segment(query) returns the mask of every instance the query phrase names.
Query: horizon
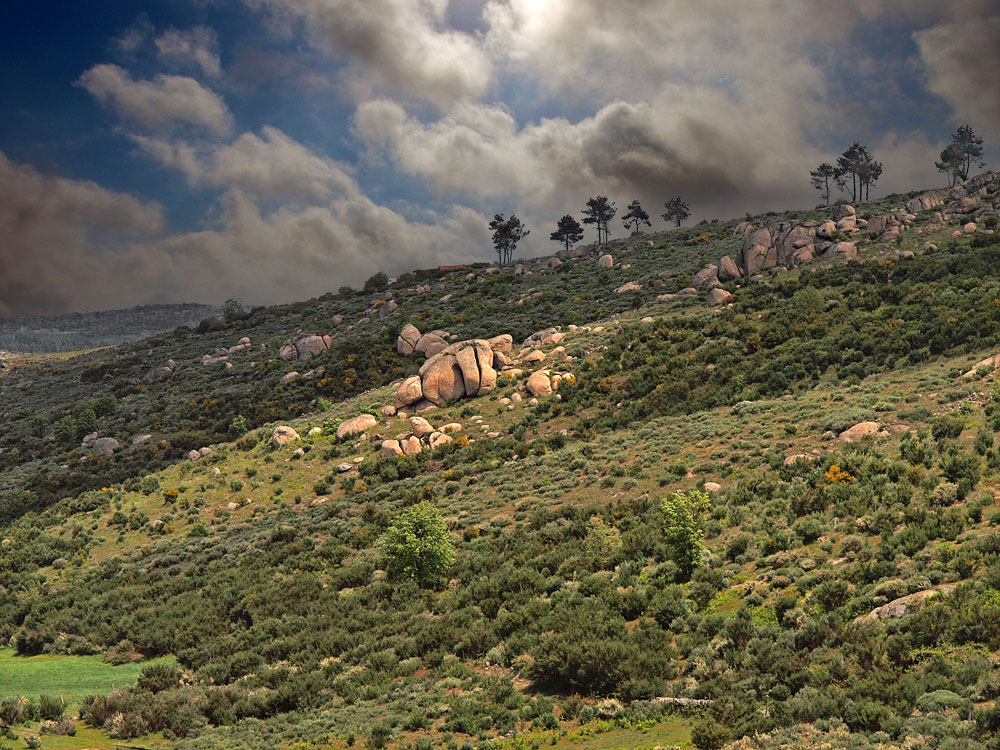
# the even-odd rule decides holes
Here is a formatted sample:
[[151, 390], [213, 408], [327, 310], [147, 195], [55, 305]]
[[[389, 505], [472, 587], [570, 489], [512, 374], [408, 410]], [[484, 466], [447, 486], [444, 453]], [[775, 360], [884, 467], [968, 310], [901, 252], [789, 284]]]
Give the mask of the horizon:
[[0, 317], [19, 317], [128, 308], [140, 304], [218, 304], [233, 296], [264, 306], [315, 297], [384, 272], [391, 276], [414, 269], [493, 260], [489, 217], [516, 213], [532, 232], [517, 249], [525, 258], [552, 254], [558, 247], [547, 238], [562, 214], [579, 217], [588, 197], [605, 194], [619, 206], [610, 237], [622, 238], [621, 219], [630, 200], [639, 199], [659, 232], [663, 202], [679, 194], [691, 204], [689, 223], [822, 203], [808, 172], [860, 140], [885, 167], [872, 196], [944, 186], [948, 179], [933, 166], [957, 126], [968, 123], [985, 142], [985, 167], [997, 167], [1000, 143], [1000, 2], [849, 2], [826, 8], [804, 0], [746, 5], [631, 2], [610, 8], [597, 0], [434, 0], [355, 3], [344, 0], [247, 0], [234, 4], [152, 1], [139, 14], [125, 0], [115, 0], [96, 17], [86, 8], [10, 4], [0, 11], [3, 37], [0, 124]]

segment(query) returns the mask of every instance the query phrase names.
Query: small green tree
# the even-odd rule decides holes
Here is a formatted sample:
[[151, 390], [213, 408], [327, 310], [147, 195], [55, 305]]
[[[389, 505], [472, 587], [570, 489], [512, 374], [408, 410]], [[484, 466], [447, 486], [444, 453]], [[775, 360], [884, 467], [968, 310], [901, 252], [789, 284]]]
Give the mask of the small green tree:
[[550, 240], [564, 244], [567, 251], [573, 245], [579, 242], [583, 237], [583, 229], [579, 222], [572, 216], [567, 214], [560, 219], [557, 224], [557, 230], [550, 235]]
[[953, 186], [960, 180], [964, 165], [964, 155], [960, 147], [954, 144], [950, 144], [944, 148], [940, 154], [940, 161], [934, 163], [936, 168], [947, 175], [949, 188]]
[[969, 124], [964, 124], [951, 136], [952, 143], [956, 148], [960, 158], [958, 176], [962, 181], [967, 180], [972, 167], [976, 165], [982, 166], [986, 163], [982, 160], [983, 150], [983, 139], [977, 136]]
[[674, 222], [676, 227], [679, 227], [682, 222], [687, 219], [690, 214], [690, 206], [682, 197], [677, 196], [664, 203], [665, 211], [661, 216], [665, 221]]
[[77, 432], [77, 427], [76, 422], [71, 415], [66, 415], [56, 424], [54, 432], [57, 441], [62, 444], [70, 444], [74, 442]]
[[384, 558], [387, 572], [394, 578], [410, 578], [422, 584], [433, 583], [455, 562], [455, 553], [451, 536], [438, 509], [431, 502], [424, 501], [404, 510], [396, 521], [387, 530], [380, 541], [380, 550]]
[[711, 502], [707, 493], [696, 490], [685, 492], [675, 492], [662, 499], [661, 506], [665, 521], [665, 537], [673, 550], [675, 561], [686, 576], [690, 576], [691, 572], [702, 563], [705, 547], [703, 542], [704, 532], [704, 516], [710, 508]]
[[238, 297], [231, 297], [224, 302], [222, 306], [222, 314], [224, 319], [230, 322], [244, 318], [245, 308], [242, 300]]
[[595, 515], [588, 520], [588, 531], [585, 541], [585, 548], [590, 556], [598, 566], [603, 567], [622, 549], [622, 542], [619, 530], [614, 526], [608, 525], [603, 518]]
[[608, 224], [617, 212], [614, 202], [610, 202], [606, 196], [597, 196], [588, 200], [583, 215], [583, 224], [595, 224], [598, 232], [598, 244], [605, 244], [608, 240]]
[[824, 199], [827, 206], [830, 204], [830, 194], [832, 184], [836, 177], [837, 171], [835, 167], [828, 163], [824, 162], [815, 169], [810, 172], [811, 183], [821, 194]]

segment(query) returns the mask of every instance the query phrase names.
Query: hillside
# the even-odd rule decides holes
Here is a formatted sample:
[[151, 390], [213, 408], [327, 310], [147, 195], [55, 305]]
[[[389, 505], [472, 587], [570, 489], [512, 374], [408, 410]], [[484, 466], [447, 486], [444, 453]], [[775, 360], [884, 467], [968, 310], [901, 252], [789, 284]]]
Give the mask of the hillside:
[[183, 326], [195, 326], [202, 320], [219, 314], [219, 307], [199, 304], [144, 305], [131, 308], [83, 313], [72, 313], [53, 316], [0, 317], [0, 350], [18, 353], [69, 352], [134, 341]]
[[768, 215], [622, 239], [515, 264], [413, 272], [384, 284], [220, 319], [73, 357], [30, 357], [3, 371], [0, 387], [0, 638], [18, 654], [144, 664], [136, 684], [71, 698], [67, 710], [24, 689], [0, 703], [0, 723], [13, 735], [41, 734], [41, 747], [113, 747], [116, 741], [183, 748], [381, 748], [513, 750], [560, 748], [995, 748], [1000, 725], [1000, 501], [1000, 392], [995, 375], [1000, 347], [1000, 183], [991, 172], [954, 191], [913, 193], [855, 206]]

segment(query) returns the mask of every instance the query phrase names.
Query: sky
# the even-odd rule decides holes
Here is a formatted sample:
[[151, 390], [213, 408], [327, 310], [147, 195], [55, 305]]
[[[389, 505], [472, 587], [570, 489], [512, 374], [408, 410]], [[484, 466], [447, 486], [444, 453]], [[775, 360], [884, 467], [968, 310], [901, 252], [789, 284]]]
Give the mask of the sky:
[[[809, 170], [861, 140], [885, 166], [873, 196], [945, 185], [933, 164], [958, 125], [968, 123], [985, 140], [987, 168], [1000, 163], [1000, 0], [286, 0], [102, 0], [95, 2], [0, 2], [0, 316], [50, 314], [167, 302], [219, 303], [235, 295], [251, 305], [290, 302], [361, 284], [372, 274], [494, 259], [488, 223], [495, 213], [516, 213], [532, 232], [517, 249], [524, 258], [555, 252], [549, 236], [562, 214], [580, 215], [588, 196], [607, 195], [620, 210], [638, 198], [660, 231], [664, 201], [678, 194], [690, 202], [693, 221], [817, 205], [821, 197], [809, 184]], [[616, 218], [611, 237], [628, 234]]]

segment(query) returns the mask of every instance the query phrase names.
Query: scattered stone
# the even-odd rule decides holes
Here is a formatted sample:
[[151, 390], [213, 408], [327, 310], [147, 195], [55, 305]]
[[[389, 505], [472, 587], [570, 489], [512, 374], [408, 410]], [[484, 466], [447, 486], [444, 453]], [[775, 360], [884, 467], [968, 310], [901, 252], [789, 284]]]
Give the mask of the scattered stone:
[[291, 371], [282, 376], [279, 381], [279, 384], [284, 385], [289, 383], [295, 380], [300, 377], [300, 373], [296, 371]]
[[151, 439], [151, 434], [141, 434], [133, 437], [132, 442], [133, 445], [138, 445], [143, 443]]
[[313, 426], [315, 427], [310, 428], [307, 434], [310, 436], [314, 436], [322, 434], [324, 428], [317, 426]]
[[209, 472], [209, 477], [211, 478], [215, 478], [219, 476], [221, 472], [221, 470], [217, 467], [213, 467]]
[[422, 450], [422, 445], [419, 439], [415, 436], [411, 436], [401, 441], [402, 449], [405, 455], [414, 455], [419, 454]]
[[739, 278], [740, 274], [739, 270], [735, 262], [727, 255], [720, 259], [718, 267], [718, 279], [732, 279]]
[[196, 462], [202, 457], [198, 450], [192, 450], [187, 453], [189, 461]]
[[366, 413], [343, 421], [338, 427], [336, 435], [338, 440], [342, 440], [359, 434], [376, 425], [377, 421], [373, 415]]
[[397, 412], [397, 407], [393, 405], [387, 405], [382, 407], [381, 412], [382, 416], [387, 419], [396, 416]]
[[646, 316], [642, 318], [639, 321], [645, 324], [650, 324], [654, 322], [654, 318], [650, 316]]
[[705, 288], [714, 287], [719, 285], [718, 273], [719, 267], [714, 265], [709, 265], [696, 273], [692, 279], [692, 286], [699, 288]]
[[454, 422], [443, 425], [440, 429], [441, 432], [446, 434], [453, 433], [461, 432], [463, 430], [463, 426], [460, 423]]
[[720, 492], [722, 488], [718, 483], [712, 482], [705, 482], [704, 486], [704, 490], [707, 492], [716, 493]]
[[599, 257], [597, 263], [600, 268], [610, 269], [614, 266], [613, 256], [609, 254], [604, 254]]
[[963, 227], [962, 231], [966, 234], [972, 234], [976, 232], [977, 226], [975, 222], [967, 222]]
[[641, 284], [631, 281], [626, 283], [615, 289], [615, 292], [619, 294], [635, 291], [639, 291], [643, 288]]
[[298, 441], [301, 438], [295, 429], [289, 426], [278, 426], [274, 430], [270, 441], [272, 448], [277, 448], [290, 442]]
[[530, 365], [544, 361], [546, 354], [540, 350], [536, 349], [527, 354], [521, 359], [521, 363], [525, 365]]
[[227, 503], [227, 510], [232, 511], [237, 510], [240, 506], [238, 503], [231, 501]]
[[338, 465], [337, 468], [338, 473], [347, 473], [353, 469], [353, 464], [345, 462]]

